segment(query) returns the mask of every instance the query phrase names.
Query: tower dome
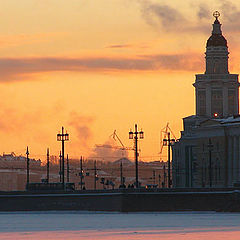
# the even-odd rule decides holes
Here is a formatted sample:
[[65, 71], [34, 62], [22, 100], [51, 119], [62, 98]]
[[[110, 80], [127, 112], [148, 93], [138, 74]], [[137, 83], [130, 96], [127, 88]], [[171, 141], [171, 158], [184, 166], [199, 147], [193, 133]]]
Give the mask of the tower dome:
[[208, 40], [207, 41], [206, 47], [215, 47], [220, 46], [227, 47], [227, 41], [223, 35], [217, 34], [212, 34]]

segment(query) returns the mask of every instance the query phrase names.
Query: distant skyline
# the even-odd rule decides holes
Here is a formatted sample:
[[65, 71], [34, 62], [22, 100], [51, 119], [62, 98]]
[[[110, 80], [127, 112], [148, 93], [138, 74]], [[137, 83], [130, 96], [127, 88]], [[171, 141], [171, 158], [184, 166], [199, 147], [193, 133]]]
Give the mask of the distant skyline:
[[14, 152], [24, 155], [28, 144], [31, 157], [40, 157], [44, 161], [47, 147], [50, 147], [50, 154], [58, 154], [61, 145], [56, 141], [56, 135], [63, 125], [70, 134], [70, 140], [66, 145], [66, 151], [71, 157], [88, 156], [93, 155], [94, 145], [106, 143], [115, 129], [125, 145], [130, 147], [134, 144], [128, 137], [128, 132], [136, 122], [145, 134], [145, 139], [140, 141], [141, 152], [139, 158], [146, 161], [159, 160], [160, 142], [160, 130], [168, 123], [178, 138], [182, 129], [182, 118], [195, 113], [195, 104], [193, 83], [196, 73], [202, 73], [205, 68], [204, 55], [206, 42], [211, 33], [213, 20], [212, 12], [218, 10], [221, 15], [219, 19], [222, 24], [223, 35], [227, 38], [230, 54], [230, 73], [240, 73], [240, 24], [238, 20], [240, 13], [240, 2], [213, 0], [207, 2], [202, 0], [192, 1], [123, 0], [43, 0], [1, 1], [0, 17], [0, 87], [1, 91], [0, 114], [0, 152]]

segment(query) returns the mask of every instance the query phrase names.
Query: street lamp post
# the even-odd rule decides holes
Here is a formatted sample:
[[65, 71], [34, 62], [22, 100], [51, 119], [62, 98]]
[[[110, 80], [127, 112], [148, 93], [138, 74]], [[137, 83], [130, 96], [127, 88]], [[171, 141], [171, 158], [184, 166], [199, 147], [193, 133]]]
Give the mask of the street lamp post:
[[212, 187], [212, 155], [213, 145], [211, 141], [211, 138], [209, 138], [209, 142], [207, 146], [208, 146], [209, 154], [209, 186]]
[[123, 180], [123, 167], [122, 162], [121, 160], [120, 167], [120, 178], [121, 186], [122, 188], [124, 183]]
[[67, 182], [70, 182], [70, 175], [69, 162], [68, 153], [67, 155]]
[[83, 158], [81, 155], [80, 162], [80, 173], [79, 174], [80, 178], [80, 182], [81, 190], [83, 190], [83, 177], [84, 179], [83, 172]]
[[144, 134], [142, 130], [140, 131], [138, 131], [137, 124], [135, 124], [135, 132], [133, 132], [130, 128], [129, 135], [129, 139], [134, 139], [135, 146], [134, 151], [135, 149], [135, 168], [136, 184], [136, 188], [140, 187], [139, 186], [138, 175], [138, 155], [139, 157], [138, 148], [138, 136], [139, 134], [139, 139], [143, 139], [144, 138]]
[[57, 141], [61, 141], [62, 143], [62, 181], [63, 189], [64, 189], [65, 181], [64, 174], [65, 176], [64, 171], [65, 173], [64, 164], [64, 143], [65, 141], [69, 141], [69, 135], [66, 131], [66, 133], [64, 133], [64, 127], [62, 127], [62, 133], [57, 134]]
[[47, 183], [49, 183], [49, 148], [47, 148]]
[[97, 187], [97, 183], [98, 177], [97, 172], [96, 159], [94, 162], [94, 189], [95, 191]]
[[159, 172], [158, 179], [158, 188], [162, 187], [160, 186], [161, 184], [161, 174]]
[[[102, 169], [97, 168], [97, 162], [95, 159], [94, 163], [94, 167], [89, 169], [85, 169], [88, 170], [93, 170], [94, 172], [94, 190], [98, 189], [97, 188], [97, 182], [99, 178], [98, 177], [97, 171]], [[86, 173], [86, 176], [89, 176], [89, 173]]]
[[176, 139], [170, 139], [170, 132], [167, 133], [168, 137], [167, 139], [163, 139], [163, 144], [164, 146], [168, 146], [168, 188], [172, 187], [171, 186], [171, 174], [170, 167], [171, 169], [170, 164], [170, 147], [174, 144], [175, 140]]
[[28, 189], [29, 181], [29, 150], [27, 145], [26, 157], [27, 155], [27, 187]]
[[60, 150], [59, 159], [59, 181], [62, 182], [62, 159], [61, 161], [62, 157], [61, 152]]
[[153, 180], [153, 184], [155, 185], [156, 181], [155, 182], [156, 178], [156, 173], [154, 169], [153, 172], [153, 178], [152, 176]]
[[163, 168], [163, 173], [164, 177], [163, 178], [163, 188], [166, 188], [166, 169], [165, 162]]

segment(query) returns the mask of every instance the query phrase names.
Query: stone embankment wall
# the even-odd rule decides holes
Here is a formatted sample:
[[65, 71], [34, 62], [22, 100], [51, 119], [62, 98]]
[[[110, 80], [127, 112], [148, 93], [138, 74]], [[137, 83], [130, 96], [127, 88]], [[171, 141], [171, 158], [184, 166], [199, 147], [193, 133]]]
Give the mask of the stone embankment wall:
[[36, 211], [59, 210], [70, 210], [93, 211], [106, 211], [129, 212], [160, 211], [240, 211], [240, 191], [232, 189], [205, 190], [173, 190], [159, 191], [157, 190], [149, 191], [130, 189], [132, 190], [125, 189], [127, 190], [103, 191], [91, 191], [59, 192], [52, 193], [46, 192], [0, 192], [0, 211]]

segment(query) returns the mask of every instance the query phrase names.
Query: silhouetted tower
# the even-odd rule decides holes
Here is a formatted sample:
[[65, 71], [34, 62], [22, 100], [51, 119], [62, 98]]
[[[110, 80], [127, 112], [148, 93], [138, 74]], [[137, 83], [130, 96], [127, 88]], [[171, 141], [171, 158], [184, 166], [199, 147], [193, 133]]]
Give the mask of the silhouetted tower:
[[229, 53], [228, 50], [227, 41], [222, 34], [221, 25], [218, 19], [220, 15], [216, 10], [213, 14], [215, 20], [213, 26], [212, 34], [207, 41], [205, 57], [206, 61], [206, 69], [204, 74], [197, 74], [195, 83], [192, 85], [195, 87], [196, 103], [196, 115], [201, 116], [212, 118], [225, 118], [229, 116], [236, 115], [239, 113], [239, 89], [238, 74], [230, 74], [228, 68], [228, 58]]

